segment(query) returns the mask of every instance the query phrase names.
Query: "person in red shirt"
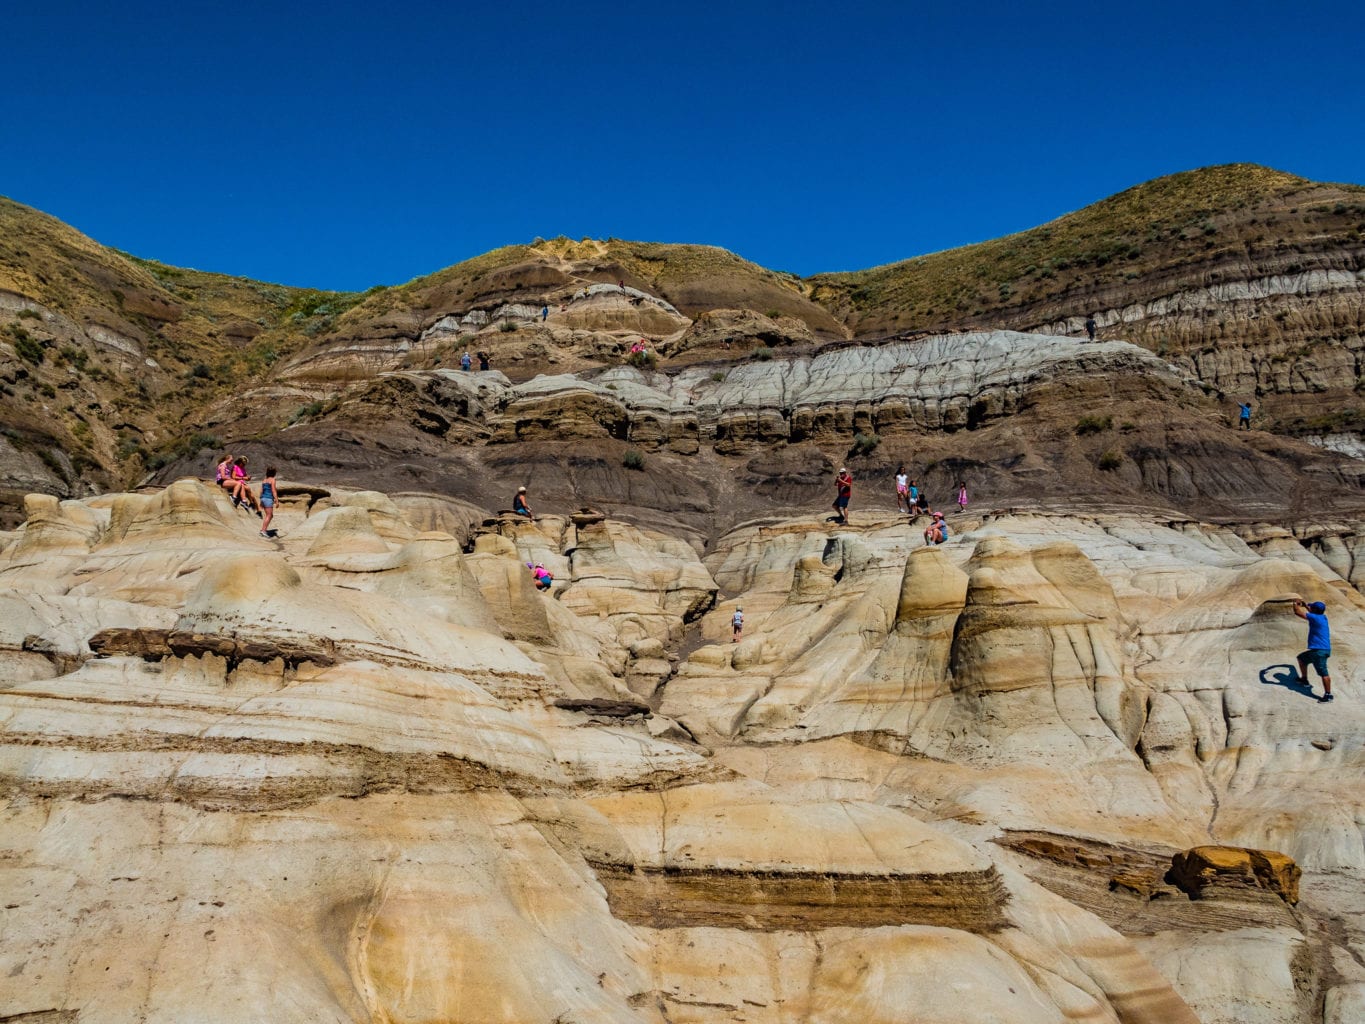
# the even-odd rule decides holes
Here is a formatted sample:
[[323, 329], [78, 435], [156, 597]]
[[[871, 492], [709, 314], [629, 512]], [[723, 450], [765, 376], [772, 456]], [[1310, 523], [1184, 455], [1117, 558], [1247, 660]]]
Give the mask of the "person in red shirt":
[[851, 498], [852, 476], [846, 468], [841, 467], [836, 478], [837, 496], [833, 504], [839, 523], [843, 525], [848, 525], [848, 508]]

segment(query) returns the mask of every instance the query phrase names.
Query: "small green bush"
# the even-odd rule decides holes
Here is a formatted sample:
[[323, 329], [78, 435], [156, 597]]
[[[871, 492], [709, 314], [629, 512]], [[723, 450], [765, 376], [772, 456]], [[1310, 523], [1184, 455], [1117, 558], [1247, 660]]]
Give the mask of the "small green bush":
[[625, 468], [636, 471], [643, 471], [645, 464], [645, 459], [643, 454], [637, 449], [630, 449], [623, 458], [622, 463]]
[[849, 455], [867, 455], [876, 449], [880, 443], [880, 437], [876, 434], [870, 434], [856, 433], [854, 439], [853, 444], [850, 450]]
[[764, 346], [759, 346], [753, 350], [751, 357], [759, 361], [768, 361], [772, 359], [773, 355], [773, 351], [770, 347]]
[[721, 371], [714, 371], [709, 378], [714, 382], [723, 382], [726, 378], [726, 374]]
[[323, 401], [314, 401], [314, 402], [301, 406], [296, 410], [290, 420], [291, 425], [302, 421], [316, 417], [322, 413], [324, 405]]
[[631, 365], [641, 369], [655, 370], [658, 365], [658, 356], [653, 350], [646, 350], [648, 351], [632, 353], [627, 357], [627, 362]]
[[1102, 432], [1112, 428], [1112, 416], [1083, 416], [1076, 422], [1075, 432], [1079, 437]]
[[1098, 462], [1098, 468], [1103, 471], [1113, 471], [1118, 469], [1124, 462], [1123, 455], [1112, 449], [1108, 449], [1102, 454]]
[[508, 319], [503, 321], [499, 324], [499, 331], [502, 333], [515, 333], [518, 329], [518, 325], [512, 320]]
[[189, 372], [189, 378], [199, 380], [211, 380], [214, 375], [212, 368], [203, 363], [196, 363]]
[[29, 334], [23, 328], [16, 326], [11, 326], [9, 332], [14, 340], [14, 348], [19, 357], [25, 361], [36, 365], [42, 363], [45, 357], [45, 349], [41, 342]]
[[41, 315], [36, 310], [25, 308], [18, 311], [17, 316], [20, 319], [41, 319]]

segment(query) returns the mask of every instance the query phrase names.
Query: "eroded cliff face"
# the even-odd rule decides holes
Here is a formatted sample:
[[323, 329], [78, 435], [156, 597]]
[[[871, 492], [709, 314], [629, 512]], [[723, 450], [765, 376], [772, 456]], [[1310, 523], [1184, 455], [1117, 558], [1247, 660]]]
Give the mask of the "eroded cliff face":
[[[250, 440], [232, 445], [233, 452], [280, 464], [287, 474], [356, 486], [440, 491], [492, 509], [522, 482], [551, 507], [591, 506], [661, 528], [712, 538], [752, 515], [824, 505], [833, 473], [841, 463], [853, 468], [862, 488], [885, 488], [901, 462], [938, 503], [963, 479], [995, 508], [1061, 502], [1164, 509], [1176, 514], [1290, 522], [1310, 505], [1315, 514], [1358, 507], [1365, 492], [1365, 462], [1262, 430], [1235, 431], [1220, 403], [1189, 372], [1133, 344], [997, 331], [937, 336], [870, 346], [842, 345], [768, 350], [768, 358], [659, 368], [626, 365], [538, 375], [515, 383], [497, 369], [484, 372], [414, 365], [337, 389], [318, 416], [302, 415], [268, 389], [246, 393], [219, 407]], [[162, 476], [206, 470], [210, 452], [168, 466]]]
[[[802, 516], [743, 524], [709, 547], [593, 514], [478, 520], [449, 499], [285, 485], [275, 540], [212, 488], [185, 478], [158, 492], [62, 502], [36, 495], [0, 554], [0, 890], [8, 921], [0, 942], [0, 1016], [53, 1014], [58, 1020], [836, 1021], [1347, 1021], [1365, 993], [1358, 957], [1365, 923], [1354, 666], [1365, 639], [1360, 543], [1351, 521], [1302, 534], [1121, 514], [954, 514], [950, 543], [929, 550], [903, 516], [864, 511], [849, 528]], [[1294, 594], [1330, 604], [1338, 702], [1312, 702], [1288, 677], [1303, 627], [1287, 608]], [[1305, 869], [1297, 894], [1284, 861], [1204, 853], [1198, 901], [1166, 880], [1175, 853], [1213, 844], [1285, 852]], [[525, 562], [542, 561], [556, 577], [548, 593], [533, 588]], [[745, 634], [733, 643], [729, 617], [742, 604]]]

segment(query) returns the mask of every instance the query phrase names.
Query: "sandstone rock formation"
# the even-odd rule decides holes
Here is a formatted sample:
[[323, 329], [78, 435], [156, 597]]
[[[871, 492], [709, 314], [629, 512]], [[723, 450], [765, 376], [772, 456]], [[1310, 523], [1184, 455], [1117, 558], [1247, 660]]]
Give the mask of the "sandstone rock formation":
[[[157, 493], [63, 502], [38, 497], [0, 554], [0, 769], [0, 895], [9, 915], [0, 945], [0, 1017], [77, 1019], [625, 1021], [863, 1020], [1349, 1021], [1365, 984], [1353, 954], [1365, 940], [1354, 666], [1365, 643], [1365, 599], [1329, 564], [1214, 525], [1131, 514], [993, 513], [959, 517], [950, 543], [927, 550], [904, 517], [868, 512], [848, 528], [800, 517], [743, 525], [706, 549], [597, 514], [488, 519], [467, 540], [424, 529], [444, 506], [372, 492], [294, 490], [278, 515], [279, 539], [257, 537], [258, 520], [191, 479]], [[1340, 700], [1322, 707], [1288, 680], [1286, 660], [1302, 644], [1292, 594], [1330, 602]], [[1228, 857], [1210, 844], [1252, 848], [1244, 881], [1194, 901], [1164, 878], [1176, 854], [1204, 880]], [[529, 586], [528, 559], [553, 567], [552, 592]], [[747, 609], [744, 642], [730, 643], [727, 621], [737, 602]]]

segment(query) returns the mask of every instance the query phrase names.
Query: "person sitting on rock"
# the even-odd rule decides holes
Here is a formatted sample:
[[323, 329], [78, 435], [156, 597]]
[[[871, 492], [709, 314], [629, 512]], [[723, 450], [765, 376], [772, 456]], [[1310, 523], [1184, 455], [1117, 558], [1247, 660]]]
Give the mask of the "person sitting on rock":
[[216, 466], [215, 473], [215, 483], [232, 497], [234, 506], [237, 504], [235, 492], [237, 488], [233, 475], [233, 457], [228, 453], [224, 453]]
[[535, 563], [526, 563], [528, 569], [531, 569], [537, 590], [548, 591], [553, 585], [553, 575], [544, 567], [543, 563], [537, 562]]
[[242, 507], [246, 507], [256, 512], [259, 517], [264, 515], [257, 499], [249, 484], [251, 477], [246, 471], [247, 457], [241, 456], [234, 460], [232, 468], [232, 476], [235, 486], [233, 494], [234, 503]]
[[942, 512], [935, 512], [931, 514], [933, 518], [931, 525], [924, 532], [925, 545], [935, 545], [944, 543], [949, 537], [949, 530]]
[[534, 517], [530, 508], [526, 500], [526, 494], [527, 488], [524, 486], [520, 486], [513, 502], [513, 509], [514, 513], [525, 517], [529, 520], [534, 521]]
[[738, 642], [741, 640], [744, 616], [742, 607], [737, 607], [732, 616], [732, 642]]

